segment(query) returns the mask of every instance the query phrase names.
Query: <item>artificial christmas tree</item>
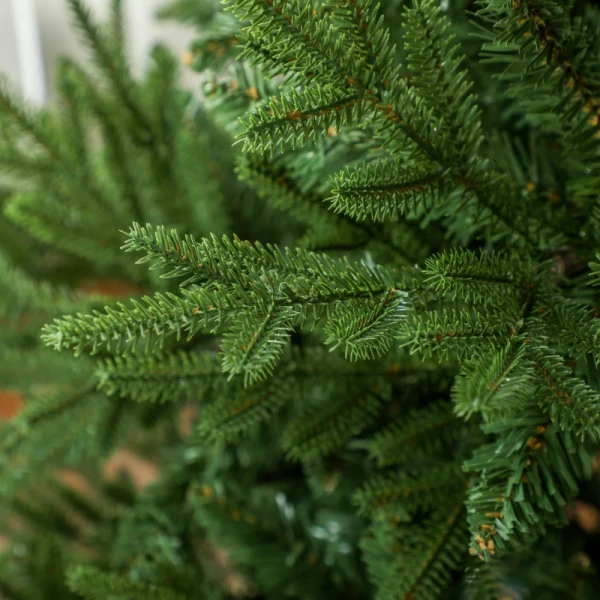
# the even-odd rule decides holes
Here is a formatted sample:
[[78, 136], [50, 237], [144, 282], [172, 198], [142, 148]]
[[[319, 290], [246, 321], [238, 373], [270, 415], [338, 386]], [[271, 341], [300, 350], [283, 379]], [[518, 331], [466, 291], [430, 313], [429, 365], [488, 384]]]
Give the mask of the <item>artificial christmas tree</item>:
[[[598, 598], [598, 538], [580, 510], [595, 514], [600, 487], [594, 459], [600, 436], [600, 395], [597, 304], [600, 141], [599, 10], [583, 2], [484, 2], [479, 8], [453, 3], [346, 0], [236, 0], [225, 4], [186, 0], [168, 6], [162, 15], [197, 23], [201, 34], [184, 61], [203, 73], [200, 101], [178, 89], [174, 61], [158, 48], [146, 79], [136, 82], [127, 68], [118, 0], [107, 28], [96, 27], [80, 0], [68, 1], [92, 51], [101, 77], [65, 62], [59, 82], [62, 106], [35, 116], [2, 93], [0, 165], [4, 174], [2, 378], [6, 392], [23, 394], [25, 407], [2, 428], [2, 507], [10, 547], [0, 568], [1, 591], [9, 598], [339, 598], [397, 599]], [[115, 448], [128, 448], [155, 465], [159, 479], [142, 491], [126, 478], [111, 480], [103, 466]], [[109, 277], [133, 299], [118, 301]]]

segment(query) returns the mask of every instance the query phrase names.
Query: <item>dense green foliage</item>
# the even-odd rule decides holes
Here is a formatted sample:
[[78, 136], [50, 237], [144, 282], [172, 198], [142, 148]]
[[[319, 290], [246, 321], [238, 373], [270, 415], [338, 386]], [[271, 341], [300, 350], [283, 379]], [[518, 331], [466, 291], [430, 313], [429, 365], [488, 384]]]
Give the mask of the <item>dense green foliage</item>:
[[[10, 547], [0, 559], [0, 591], [8, 600], [258, 598], [416, 600], [525, 598], [591, 600], [600, 596], [598, 536], [568, 521], [574, 506], [600, 507], [600, 480], [593, 458], [600, 449], [600, 322], [597, 317], [600, 249], [600, 9], [579, 0], [483, 0], [479, 6], [419, 0], [225, 0], [176, 0], [162, 14], [193, 24], [200, 30], [187, 59], [202, 76], [200, 92], [180, 89], [175, 61], [163, 47], [154, 50], [144, 79], [136, 80], [127, 65], [120, 0], [113, 0], [108, 25], [97, 26], [81, 0], [67, 0], [96, 66], [94, 73], [66, 60], [59, 71], [57, 107], [33, 114], [3, 88], [0, 94], [0, 166], [3, 213], [0, 223], [0, 385], [25, 396], [25, 408], [0, 428], [0, 506]], [[119, 448], [133, 450], [158, 468], [158, 481], [141, 491], [128, 478], [109, 479], [102, 465]], [[67, 467], [86, 478], [83, 491], [64, 482]], [[118, 279], [127, 299], [111, 295], [106, 278]]]

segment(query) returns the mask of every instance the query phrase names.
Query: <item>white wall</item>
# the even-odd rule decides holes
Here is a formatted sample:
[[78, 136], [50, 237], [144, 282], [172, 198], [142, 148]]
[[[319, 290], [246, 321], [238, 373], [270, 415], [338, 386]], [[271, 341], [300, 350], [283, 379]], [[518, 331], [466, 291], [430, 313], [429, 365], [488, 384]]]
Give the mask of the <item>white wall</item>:
[[[126, 11], [127, 31], [131, 63], [136, 72], [143, 70], [148, 51], [158, 41], [165, 43], [181, 56], [194, 34], [190, 29], [171, 22], [156, 21], [153, 16], [157, 8], [165, 3], [165, 0], [123, 0]], [[85, 51], [72, 27], [65, 0], [35, 0], [36, 9], [40, 32], [47, 79], [51, 88], [56, 60], [61, 55], [84, 57]], [[0, 0], [0, 73], [6, 74], [18, 90], [20, 85], [19, 64], [12, 9], [12, 0]], [[88, 4], [95, 14], [101, 17], [108, 13], [109, 0], [87, 0]]]

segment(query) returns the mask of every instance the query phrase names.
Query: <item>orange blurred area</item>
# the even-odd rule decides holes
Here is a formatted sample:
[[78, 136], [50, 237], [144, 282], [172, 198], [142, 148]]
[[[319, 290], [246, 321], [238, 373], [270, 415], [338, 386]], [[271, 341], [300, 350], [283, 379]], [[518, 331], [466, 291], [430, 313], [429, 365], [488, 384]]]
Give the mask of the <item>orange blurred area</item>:
[[96, 294], [113, 297], [124, 297], [139, 294], [143, 291], [143, 287], [115, 278], [108, 278], [104, 279], [82, 279], [77, 289], [88, 294]]
[[136, 489], [141, 491], [159, 479], [159, 469], [156, 464], [141, 457], [126, 448], [123, 448], [116, 451], [103, 465], [103, 475], [108, 481], [116, 480], [121, 472], [126, 472], [130, 477]]
[[0, 390], [0, 420], [10, 420], [20, 411], [24, 403], [22, 395], [16, 391], [10, 390]]
[[591, 534], [600, 532], [600, 512], [597, 508], [586, 502], [578, 500], [575, 500], [574, 507], [567, 510], [567, 514], [569, 518], [575, 521], [580, 528], [587, 533]]

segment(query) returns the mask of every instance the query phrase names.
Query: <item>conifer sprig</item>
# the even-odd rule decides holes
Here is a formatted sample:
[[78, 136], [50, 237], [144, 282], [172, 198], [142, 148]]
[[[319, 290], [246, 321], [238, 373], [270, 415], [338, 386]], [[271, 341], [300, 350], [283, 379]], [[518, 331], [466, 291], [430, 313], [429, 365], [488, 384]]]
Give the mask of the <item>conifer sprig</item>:
[[396, 289], [391, 275], [382, 269], [365, 264], [352, 265], [348, 261], [331, 259], [324, 255], [300, 250], [284, 252], [274, 247], [215, 237], [198, 242], [188, 235], [183, 239], [174, 231], [134, 224], [124, 248], [128, 251], [143, 251], [147, 254], [139, 262], [152, 262], [151, 268], [170, 267], [167, 277], [187, 276], [184, 285], [195, 284], [176, 295], [170, 293], [144, 297], [128, 306], [120, 303], [117, 309], [108, 307], [105, 312], [67, 317], [44, 329], [43, 340], [58, 350], [73, 349], [77, 355], [86, 350], [96, 353], [102, 350], [129, 351], [144, 339], [146, 351], [162, 347], [167, 337], [175, 335], [178, 341], [186, 333], [189, 340], [202, 329], [216, 334], [228, 326], [223, 342], [223, 369], [233, 375], [242, 374], [248, 386], [269, 376], [285, 350], [294, 327], [314, 318], [328, 317], [330, 343], [342, 344], [352, 357], [376, 357], [388, 348], [394, 335], [389, 326], [397, 327], [406, 310], [406, 294]]
[[563, 430], [570, 432], [583, 439], [587, 438], [594, 441], [600, 440], [600, 393], [580, 378], [574, 376], [562, 357], [548, 349], [540, 348], [534, 348], [533, 355], [536, 359], [535, 370], [542, 388], [539, 392], [543, 394], [541, 405], [551, 411], [553, 421]]
[[369, 443], [368, 448], [370, 454], [377, 462], [378, 466], [387, 466], [397, 463], [411, 463], [433, 459], [457, 436], [462, 425], [453, 413], [452, 404], [447, 402], [438, 402], [424, 408], [412, 410], [407, 414], [397, 418], [394, 422], [379, 431]]
[[332, 196], [328, 201], [335, 212], [350, 216], [358, 221], [398, 221], [402, 215], [429, 208], [447, 196], [454, 185], [446, 170], [406, 169], [404, 160], [399, 159], [395, 161], [377, 162], [348, 169], [334, 176], [333, 183]]
[[199, 431], [203, 438], [210, 442], [233, 442], [263, 423], [271, 421], [289, 400], [289, 395], [292, 391], [292, 387], [286, 381], [278, 376], [267, 382], [246, 389], [235, 387], [226, 395], [209, 404], [204, 410], [199, 425]]
[[467, 78], [467, 72], [462, 63], [460, 47], [449, 33], [450, 21], [440, 16], [441, 8], [426, 0], [420, 0], [405, 11], [404, 32], [404, 43], [407, 54], [407, 66], [412, 75], [410, 79], [415, 92], [434, 108], [434, 112], [439, 115], [448, 136], [447, 141], [455, 148], [456, 154], [465, 160], [478, 161], [477, 157], [483, 141], [481, 125], [481, 116], [476, 97], [472, 92], [472, 84]]
[[[91, 48], [93, 57], [99, 68], [112, 83], [121, 101], [139, 127], [140, 134], [146, 143], [151, 143], [153, 133], [151, 124], [135, 99], [135, 91], [136, 85], [131, 77], [124, 60], [124, 56], [119, 52], [115, 52], [97, 24], [93, 22], [90, 11], [82, 0], [67, 0], [75, 20], [76, 25], [80, 28], [83, 34], [83, 39]], [[123, 10], [120, 4], [114, 3], [113, 10]], [[120, 18], [117, 11], [113, 15], [113, 19]]]
[[[0, 428], [2, 498], [11, 496], [24, 475], [69, 461], [87, 466], [107, 451], [122, 432], [161, 465], [160, 481], [139, 495], [115, 485], [128, 507], [106, 519], [89, 509], [103, 547], [98, 563], [116, 565], [111, 573], [84, 566], [68, 572], [72, 592], [87, 597], [225, 598], [214, 561], [223, 549], [244, 576], [244, 592], [266, 597], [434, 600], [463, 596], [488, 600], [509, 593], [503, 581], [540, 597], [573, 568], [534, 570], [524, 552], [552, 527], [563, 564], [572, 564], [570, 534], [554, 530], [591, 472], [591, 451], [600, 439], [600, 326], [596, 315], [600, 262], [588, 264], [600, 239], [598, 83], [600, 10], [551, 0], [495, 0], [467, 19], [487, 29], [484, 62], [478, 61], [460, 5], [417, 0], [400, 12], [395, 0], [380, 7], [371, 0], [224, 0], [243, 27], [212, 5], [195, 10], [195, 0], [176, 0], [173, 10], [204, 27], [187, 61], [203, 72], [206, 93], [201, 108], [177, 87], [176, 60], [158, 47], [146, 78], [134, 79], [124, 55], [122, 0], [112, 0], [108, 28], [94, 23], [82, 0], [68, 0], [102, 77], [97, 79], [69, 61], [62, 62], [58, 83], [59, 109], [33, 114], [0, 90], [0, 167], [7, 176], [6, 215], [43, 244], [17, 252], [20, 231], [0, 242], [11, 260], [26, 253], [29, 268], [0, 270], [14, 294], [0, 306], [16, 322], [0, 332], [1, 376], [8, 385], [42, 367], [52, 378], [23, 382], [18, 391], [53, 388]], [[129, 257], [117, 255], [118, 230], [135, 219], [123, 247], [154, 271], [143, 280], [147, 296], [98, 310], [97, 301], [61, 287], [37, 285], [24, 273], [40, 271], [39, 258], [59, 266], [47, 279], [120, 271], [132, 273]], [[43, 341], [53, 348], [101, 355], [94, 375], [66, 367], [68, 357], [47, 361], [23, 325], [33, 310], [41, 315], [72, 314], [44, 327]], [[185, 428], [171, 419], [180, 407], [148, 404], [182, 401], [197, 411]], [[45, 526], [46, 510], [15, 498], [26, 521]], [[53, 534], [75, 536], [77, 528], [48, 507]], [[289, 230], [270, 208], [257, 210], [259, 197], [298, 220]], [[218, 145], [236, 133], [245, 151], [239, 159]], [[498, 67], [507, 67], [498, 90], [490, 77]], [[576, 578], [590, 575], [579, 554]], [[231, 235], [230, 215], [245, 239]], [[473, 578], [471, 564], [489, 561]], [[27, 546], [26, 564], [38, 562]], [[232, 64], [240, 41], [240, 62]]]
[[67, 581], [69, 588], [87, 600], [104, 600], [109, 597], [117, 595], [122, 600], [138, 600], [143, 597], [149, 600], [189, 600], [189, 597], [173, 591], [167, 588], [129, 579], [114, 573], [107, 573], [91, 566], [78, 566], [71, 569], [68, 574]]
[[589, 476], [589, 454], [569, 432], [562, 432], [538, 409], [532, 408], [523, 411], [515, 417], [497, 421], [483, 427], [485, 432], [496, 436], [496, 440], [481, 447], [464, 466], [465, 470], [480, 474], [476, 484], [470, 487], [466, 505], [472, 539], [470, 552], [488, 559], [492, 556], [504, 554], [510, 550], [530, 543], [544, 533], [548, 525], [564, 523], [563, 507], [573, 498], [578, 489], [577, 481]]
[[194, 399], [200, 401], [213, 390], [220, 380], [225, 379], [218, 355], [212, 352], [194, 353], [179, 351], [149, 355], [118, 356], [100, 361], [96, 369], [99, 389], [110, 395], [118, 395], [122, 398], [130, 398], [136, 401], [165, 402], [173, 402], [182, 399]]
[[265, 379], [273, 373], [274, 368], [286, 349], [299, 314], [294, 308], [287, 307], [277, 308], [273, 301], [269, 304], [258, 307], [256, 311], [246, 312], [240, 320], [234, 322], [229, 330], [223, 337], [222, 349], [223, 355], [223, 371], [230, 373], [230, 378], [238, 374], [243, 374], [245, 384], [249, 385]]
[[450, 495], [465, 488], [466, 480], [461, 471], [460, 465], [455, 463], [447, 463], [416, 471], [409, 471], [403, 470], [386, 475], [378, 475], [366, 481], [363, 487], [357, 491], [353, 499], [361, 514], [372, 515], [381, 509], [387, 510], [401, 520], [406, 521], [410, 519], [414, 512], [420, 509], [427, 511], [437, 507]]
[[535, 374], [534, 363], [527, 355], [527, 348], [522, 337], [519, 340], [509, 342], [505, 347], [481, 352], [479, 356], [463, 363], [460, 374], [456, 379], [452, 390], [456, 413], [467, 419], [479, 412], [487, 422], [509, 416], [525, 406], [534, 394], [539, 382]]
[[507, 256], [487, 254], [455, 249], [443, 254], [429, 257], [426, 261], [423, 272], [426, 277], [424, 283], [437, 292], [455, 298], [459, 296], [469, 303], [474, 303], [501, 301], [506, 302], [506, 296], [516, 296], [521, 280], [524, 276], [522, 265], [514, 258]]
[[42, 338], [47, 345], [57, 350], [73, 350], [77, 356], [85, 350], [94, 354], [104, 350], [115, 352], [127, 352], [141, 340], [145, 340], [145, 347], [147, 351], [163, 345], [166, 337], [174, 335], [180, 340], [184, 333], [190, 338], [203, 328], [213, 332], [219, 331], [233, 314], [234, 306], [232, 296], [219, 297], [210, 292], [186, 293], [181, 296], [170, 294], [157, 294], [153, 297], [145, 296], [139, 301], [132, 301], [129, 306], [119, 302], [116, 308], [106, 307], [104, 312], [96, 311], [89, 315], [67, 316], [44, 328]]
[[291, 422], [283, 433], [282, 440], [282, 446], [290, 460], [313, 461], [343, 447], [350, 438], [359, 434], [373, 423], [381, 408], [381, 399], [368, 391], [349, 397], [331, 398], [328, 406], [320, 406], [318, 411], [315, 407], [309, 407], [298, 419]]
[[[365, 554], [370, 578], [377, 586], [380, 597], [425, 598], [439, 597], [448, 588], [453, 572], [461, 568], [465, 561], [464, 544], [468, 537], [465, 526], [462, 502], [458, 499], [455, 503], [448, 501], [444, 502], [421, 523], [409, 523], [395, 522], [391, 526], [384, 520], [375, 521], [361, 541], [361, 548]], [[405, 560], [399, 560], [395, 551], [399, 546], [407, 549]]]
[[466, 311], [455, 312], [435, 312], [425, 315], [411, 314], [403, 321], [399, 337], [402, 341], [402, 345], [408, 348], [411, 353], [418, 353], [425, 357], [431, 357], [437, 355], [443, 358], [453, 356], [459, 359], [472, 356], [483, 348], [487, 348], [491, 345], [498, 346], [506, 341], [510, 336], [514, 335], [514, 329], [511, 323], [489, 322], [480, 315], [473, 315]]

